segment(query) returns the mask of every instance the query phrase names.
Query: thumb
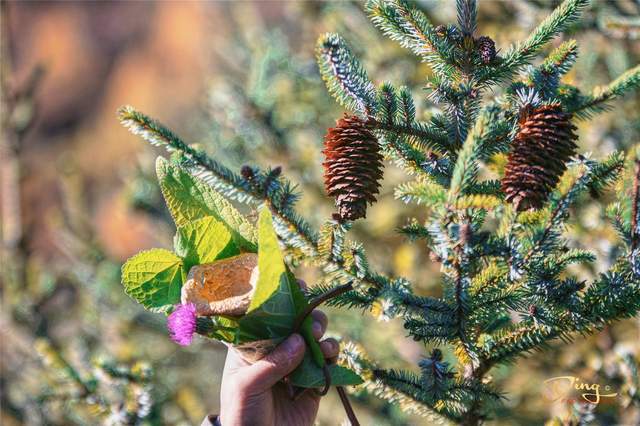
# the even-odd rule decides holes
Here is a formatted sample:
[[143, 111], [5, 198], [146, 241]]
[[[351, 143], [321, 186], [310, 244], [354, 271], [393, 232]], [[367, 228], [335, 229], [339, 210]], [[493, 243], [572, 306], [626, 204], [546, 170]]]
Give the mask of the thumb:
[[249, 379], [247, 385], [254, 392], [262, 392], [272, 387], [285, 376], [292, 372], [302, 361], [305, 351], [305, 346], [304, 339], [298, 334], [292, 334], [273, 351], [263, 358], [247, 368], [246, 374]]

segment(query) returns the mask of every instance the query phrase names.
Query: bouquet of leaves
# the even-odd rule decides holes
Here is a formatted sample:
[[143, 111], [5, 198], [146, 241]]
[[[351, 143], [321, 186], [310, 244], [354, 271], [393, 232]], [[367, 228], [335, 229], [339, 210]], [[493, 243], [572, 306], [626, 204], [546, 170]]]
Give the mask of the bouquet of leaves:
[[310, 313], [319, 304], [333, 296], [350, 289], [350, 285], [312, 300], [308, 299], [284, 261], [273, 226], [271, 213], [267, 206], [262, 207], [256, 227], [209, 185], [181, 168], [178, 159], [171, 162], [159, 157], [156, 166], [159, 183], [168, 208], [177, 226], [173, 252], [159, 248], [141, 252], [128, 260], [122, 268], [122, 279], [126, 293], [148, 309], [156, 312], [168, 314], [168, 327], [171, 338], [178, 344], [189, 345], [194, 334], [217, 340], [234, 347], [242, 357], [251, 362], [260, 359], [292, 333], [298, 332], [305, 338], [307, 349], [302, 363], [286, 380], [291, 387], [324, 389], [320, 393], [325, 394], [331, 385], [340, 387], [359, 384], [363, 381], [356, 373], [340, 365], [326, 363], [317, 341], [313, 338]]

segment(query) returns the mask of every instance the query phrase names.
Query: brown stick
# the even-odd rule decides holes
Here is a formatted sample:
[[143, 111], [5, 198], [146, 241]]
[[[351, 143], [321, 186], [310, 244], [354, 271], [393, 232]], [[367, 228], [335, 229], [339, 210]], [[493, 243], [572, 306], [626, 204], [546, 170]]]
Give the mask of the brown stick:
[[357, 418], [349, 400], [345, 390], [343, 386], [337, 386], [336, 389], [339, 395], [339, 396], [348, 418], [352, 426], [361, 426]]

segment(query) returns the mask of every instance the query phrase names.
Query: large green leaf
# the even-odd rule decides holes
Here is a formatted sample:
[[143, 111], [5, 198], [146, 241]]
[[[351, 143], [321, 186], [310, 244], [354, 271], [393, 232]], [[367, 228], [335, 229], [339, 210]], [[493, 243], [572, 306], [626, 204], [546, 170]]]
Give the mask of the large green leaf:
[[230, 231], [224, 224], [211, 215], [191, 222], [178, 228], [174, 244], [175, 252], [180, 256], [184, 258], [184, 265], [187, 272], [192, 266], [208, 263], [240, 254], [240, 251], [235, 243]]
[[168, 208], [178, 227], [185, 226], [190, 222], [208, 216], [212, 216], [222, 222], [228, 227], [237, 246], [243, 251], [252, 252], [256, 251], [257, 234], [254, 226], [234, 208], [232, 204], [205, 182], [159, 156], [156, 162], [156, 170], [160, 186]]
[[[289, 377], [292, 384], [300, 387], [311, 388], [324, 387], [324, 372], [315, 362], [307, 348], [303, 361]], [[349, 369], [336, 364], [329, 366], [332, 386], [342, 386], [357, 385], [363, 383], [362, 378]]]
[[126, 293], [147, 308], [154, 311], [164, 311], [180, 301], [180, 291], [185, 275], [182, 259], [170, 251], [162, 249], [152, 249], [138, 254], [129, 259], [122, 267], [122, 280]]
[[270, 210], [265, 207], [260, 214], [258, 224], [259, 243], [258, 258], [258, 265], [259, 275], [255, 290], [247, 313], [240, 321], [239, 343], [257, 339], [270, 339], [286, 336], [291, 333], [296, 314], [300, 310], [295, 301], [300, 301], [299, 289], [285, 265], [273, 226]]

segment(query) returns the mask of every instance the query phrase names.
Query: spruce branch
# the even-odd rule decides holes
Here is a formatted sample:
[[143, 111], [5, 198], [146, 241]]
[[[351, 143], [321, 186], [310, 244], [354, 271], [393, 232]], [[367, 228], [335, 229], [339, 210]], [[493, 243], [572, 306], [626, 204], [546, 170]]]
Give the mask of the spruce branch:
[[640, 277], [634, 273], [630, 262], [622, 257], [610, 270], [600, 276], [585, 292], [581, 308], [584, 314], [586, 327], [590, 327], [586, 331], [597, 329], [614, 320], [633, 317], [640, 311]]
[[406, 237], [410, 242], [414, 242], [418, 240], [426, 240], [428, 245], [432, 244], [429, 232], [427, 228], [419, 223], [417, 219], [411, 218], [407, 224], [402, 226], [396, 230], [397, 232]]
[[152, 145], [165, 148], [170, 152], [177, 152], [184, 153], [187, 157], [212, 174], [215, 178], [214, 187], [232, 197], [235, 192], [239, 192], [241, 197], [246, 197], [247, 201], [254, 200], [254, 196], [243, 179], [221, 164], [183, 142], [179, 137], [156, 121], [137, 111], [132, 106], [124, 106], [118, 110], [118, 116], [122, 124], [134, 134], [143, 138]]
[[430, 421], [440, 423], [449, 420], [455, 420], [455, 414], [436, 408], [424, 398], [416, 398], [421, 391], [420, 380], [415, 374], [405, 371], [392, 373], [379, 367], [367, 357], [362, 347], [352, 342], [347, 342], [343, 347], [340, 357], [340, 361], [360, 375], [367, 378], [363, 386], [371, 393], [389, 402], [399, 404], [404, 410], [427, 417]]
[[578, 102], [573, 103], [569, 105], [568, 111], [576, 113], [579, 116], [587, 118], [592, 114], [603, 111], [607, 109], [607, 102], [622, 96], [632, 90], [640, 87], [640, 64], [633, 68], [629, 69], [612, 82], [605, 86], [599, 87], [593, 90], [591, 94], [586, 96], [579, 96]]
[[586, 160], [579, 165], [582, 170], [579, 175], [575, 178], [567, 189], [561, 194], [556, 193], [551, 200], [551, 211], [545, 227], [535, 240], [531, 247], [519, 263], [519, 266], [526, 265], [533, 255], [538, 253], [544, 249], [549, 240], [554, 234], [555, 229], [561, 224], [564, 217], [564, 213], [579, 194], [587, 189], [592, 185], [607, 185], [617, 179], [624, 166], [624, 155], [619, 152], [615, 152], [601, 163]]
[[414, 122], [416, 114], [415, 104], [412, 97], [410, 90], [406, 86], [402, 86], [399, 91], [399, 110], [402, 120], [402, 124], [409, 126]]
[[431, 176], [435, 178], [446, 178], [446, 176], [439, 176], [424, 167], [428, 162], [428, 158], [423, 151], [414, 147], [410, 144], [405, 142], [404, 138], [392, 132], [378, 132], [380, 136], [379, 141], [385, 155], [394, 160], [397, 165], [405, 170], [409, 175], [420, 175]]
[[494, 340], [489, 351], [485, 352], [482, 357], [484, 365], [487, 369], [496, 364], [508, 361], [512, 361], [515, 357], [525, 355], [533, 350], [540, 350], [549, 346], [547, 341], [562, 336], [567, 338], [566, 334], [563, 335], [561, 330], [547, 326], [533, 324], [535, 325], [525, 325], [503, 333]]
[[556, 74], [559, 76], [566, 74], [574, 64], [578, 55], [578, 48], [576, 40], [572, 39], [561, 43], [557, 48], [553, 50], [540, 66], [540, 71], [545, 74]]
[[345, 41], [338, 34], [327, 33], [319, 38], [316, 49], [317, 59], [321, 75], [326, 84], [329, 91], [341, 105], [348, 109], [366, 116], [375, 114], [378, 107], [375, 88], [369, 79], [366, 72], [356, 57], [353, 56]]
[[476, 0], [456, 0], [457, 14], [458, 25], [462, 31], [465, 36], [472, 36], [476, 30], [477, 26], [477, 4]]
[[366, 9], [373, 23], [379, 28], [391, 39], [399, 42], [401, 46], [409, 49], [422, 58], [431, 66], [435, 73], [444, 78], [451, 78], [458, 73], [453, 49], [451, 45], [437, 35], [434, 28], [423, 13], [404, 0], [369, 0], [366, 5]]
[[489, 155], [485, 147], [488, 142], [493, 142], [493, 132], [490, 131], [490, 113], [486, 112], [479, 116], [472, 130], [468, 135], [466, 140], [462, 148], [458, 153], [458, 157], [454, 167], [448, 197], [449, 202], [453, 203], [464, 194], [468, 191], [471, 185], [475, 185], [478, 172], [478, 161], [485, 156]]
[[499, 64], [493, 67], [486, 67], [481, 73], [477, 81], [483, 85], [490, 85], [509, 78], [532, 59], [541, 48], [555, 36], [560, 33], [577, 20], [581, 12], [588, 4], [590, 0], [565, 0], [536, 28], [526, 40], [511, 47], [503, 56]]
[[[429, 81], [427, 87], [432, 90], [428, 97], [435, 103], [442, 104], [447, 116], [447, 128], [449, 136], [452, 140], [452, 145], [457, 148], [460, 147], [466, 138], [468, 129], [475, 118], [479, 108], [479, 97], [480, 93], [472, 83], [471, 78], [473, 71], [470, 60], [466, 61], [462, 81], [455, 83], [448, 79], [433, 78]], [[468, 59], [469, 52], [466, 53]]]
[[403, 397], [407, 397], [426, 406], [431, 410], [441, 416], [449, 420], [458, 421], [460, 417], [459, 413], [462, 409], [457, 400], [447, 398], [437, 399], [430, 396], [428, 390], [423, 389], [421, 381], [416, 375], [410, 372], [399, 370], [372, 369], [372, 374], [378, 389], [376, 393], [382, 397], [389, 400], [396, 399], [402, 403]]
[[539, 67], [533, 69], [529, 76], [529, 85], [534, 88], [541, 95], [542, 99], [551, 100], [555, 98], [557, 94], [561, 77], [568, 72], [575, 62], [577, 58], [578, 50], [576, 40], [570, 40], [563, 43], [551, 52]]
[[423, 204], [427, 206], [436, 206], [440, 205], [446, 201], [446, 193], [443, 187], [427, 179], [419, 179], [398, 185], [395, 190], [394, 194], [396, 199], [399, 199], [406, 203], [412, 202], [418, 204]]
[[401, 124], [397, 123], [381, 122], [374, 119], [370, 118], [369, 123], [376, 129], [398, 136], [403, 136], [407, 138], [409, 143], [414, 143], [420, 145], [422, 150], [430, 150], [442, 154], [446, 154], [452, 151], [452, 147], [449, 142], [448, 136], [435, 125], [431, 123], [423, 123], [414, 121]]

